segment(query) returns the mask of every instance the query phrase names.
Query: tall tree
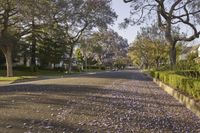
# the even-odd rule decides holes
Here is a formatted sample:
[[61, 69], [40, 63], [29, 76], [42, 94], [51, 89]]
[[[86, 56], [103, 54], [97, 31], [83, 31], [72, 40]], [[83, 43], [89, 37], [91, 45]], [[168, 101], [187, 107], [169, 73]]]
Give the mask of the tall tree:
[[[7, 76], [13, 76], [12, 61], [12, 52], [14, 47], [21, 38], [23, 36], [31, 32], [29, 27], [33, 26], [33, 22], [31, 26], [30, 20], [29, 18], [31, 17], [32, 23], [34, 19], [35, 20], [30, 13], [36, 12], [39, 10], [34, 10], [33, 12], [32, 8], [39, 2], [42, 2], [40, 1], [30, 1], [12, 0], [0, 0], [0, 33], [1, 31], [0, 38], [0, 47], [6, 59], [7, 72]], [[35, 41], [34, 36], [32, 40], [34, 40], [33, 43], [35, 43]], [[41, 7], [39, 11], [41, 11], [42, 8]], [[42, 5], [44, 4], [39, 3]], [[44, 21], [39, 21], [42, 22]]]
[[81, 50], [83, 55], [84, 65], [85, 71], [87, 71], [88, 65], [88, 59], [90, 58], [94, 58], [94, 56], [93, 47], [95, 43], [92, 41], [94, 41], [91, 34], [90, 36], [89, 36], [85, 37], [83, 37], [81, 38], [80, 43], [80, 50]]
[[70, 45], [69, 62], [68, 73], [72, 72], [71, 71], [72, 59], [72, 57], [74, 50], [75, 45], [78, 43], [81, 37], [84, 33], [84, 32], [88, 30], [92, 30], [95, 28], [107, 28], [107, 24], [112, 24], [116, 15], [114, 11], [112, 9], [110, 5], [111, 4], [111, 0], [75, 0], [77, 1], [71, 0], [63, 0], [61, 1], [56, 1], [57, 10], [55, 16], [54, 14], [54, 18], [58, 23], [59, 27], [64, 31], [66, 39], [66, 45]]
[[79, 72], [81, 70], [83, 70], [83, 65], [84, 57], [80, 48], [77, 48], [75, 52], [75, 56], [77, 64], [79, 68]]
[[129, 55], [134, 64], [142, 68], [154, 68], [159, 69], [161, 64], [165, 64], [166, 63], [168, 58], [166, 53], [168, 52], [168, 46], [158, 40], [152, 40], [149, 38], [142, 36], [138, 36], [137, 38], [132, 44], [129, 49]]
[[152, 25], [147, 27], [142, 27], [140, 31], [139, 33], [138, 31], [137, 39], [133, 42], [131, 47], [129, 49], [129, 56], [131, 57], [135, 64], [139, 65], [139, 66], [144, 68], [153, 67], [158, 69], [160, 66], [160, 64], [166, 64], [168, 58], [166, 53], [168, 52], [168, 46], [164, 36], [163, 32], [159, 30], [159, 28], [156, 23]]
[[[164, 31], [166, 40], [167, 40], [170, 45], [170, 63], [172, 68], [174, 68], [176, 64], [176, 48], [177, 42], [182, 41], [191, 41], [197, 38], [199, 38], [200, 32], [199, 28], [198, 30], [198, 25], [200, 21], [200, 1], [198, 0], [139, 0], [141, 1], [133, 0], [124, 0], [125, 3], [131, 2], [132, 11], [131, 12], [131, 16], [136, 15], [133, 17], [128, 18], [130, 19], [125, 19], [125, 23], [128, 24], [135, 24], [142, 23], [148, 19], [149, 18], [153, 18], [153, 14], [157, 14], [157, 17], [154, 18], [158, 23], [159, 28], [163, 31]], [[182, 36], [184, 35], [178, 34], [174, 34], [173, 29], [174, 31], [174, 27], [176, 27], [178, 26], [182, 27], [180, 31], [183, 31], [183, 27], [187, 27], [187, 31], [185, 32], [189, 33], [188, 30], [192, 31], [190, 35]], [[137, 15], [135, 14], [139, 14], [139, 18], [135, 16]]]
[[46, 29], [49, 23], [48, 18], [51, 15], [48, 15], [52, 12], [48, 9], [53, 8], [51, 5], [52, 3], [48, 0], [30, 0], [28, 1], [20, 1], [20, 4], [23, 5], [20, 10], [20, 11], [23, 15], [23, 25], [26, 25], [26, 28], [29, 29], [29, 33], [26, 35], [26, 39], [30, 44], [31, 45], [30, 50], [31, 59], [30, 63], [31, 67], [31, 70], [35, 72], [36, 70], [36, 54], [38, 42], [41, 38], [42, 34], [46, 34], [45, 31], [45, 27]]
[[1, 0], [0, 3], [0, 47], [5, 57], [6, 61], [7, 71], [7, 75], [8, 77], [13, 76], [12, 59], [12, 53], [13, 47], [16, 43], [18, 39], [20, 31], [19, 27], [20, 15], [18, 14], [18, 10], [19, 6], [17, 2], [18, 1], [6, 0]]
[[37, 42], [39, 43], [38, 45], [38, 56], [40, 64], [40, 66], [45, 67], [51, 68], [55, 68], [56, 66], [56, 64], [60, 64], [61, 61], [63, 61], [63, 57], [65, 52], [66, 52], [66, 49], [63, 44], [54, 38], [53, 37], [51, 38], [46, 37], [41, 40]]
[[[96, 57], [96, 58], [99, 63], [100, 64], [104, 65], [109, 64], [107, 65], [112, 66], [114, 62], [117, 58], [118, 57], [124, 56], [125, 57], [127, 53], [128, 48], [128, 44], [127, 40], [118, 35], [115, 31], [111, 30], [104, 30], [106, 31], [97, 32], [91, 35], [92, 36], [85, 41], [90, 45], [90, 49], [86, 49], [91, 53], [93, 53], [93, 56]], [[84, 46], [83, 50], [85, 48]]]

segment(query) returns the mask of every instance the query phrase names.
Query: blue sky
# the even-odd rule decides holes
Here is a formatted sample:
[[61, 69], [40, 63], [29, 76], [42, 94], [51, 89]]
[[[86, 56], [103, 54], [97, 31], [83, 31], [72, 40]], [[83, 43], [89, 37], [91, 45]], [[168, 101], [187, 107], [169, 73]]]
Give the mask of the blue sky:
[[124, 0], [113, 0], [112, 3], [112, 7], [118, 15], [118, 18], [114, 25], [110, 28], [114, 29], [117, 33], [118, 31], [118, 34], [127, 39], [129, 43], [133, 42], [137, 34], [137, 31], [141, 30], [139, 26], [129, 26], [128, 28], [124, 29], [119, 29], [119, 23], [123, 22], [124, 18], [129, 17], [130, 13], [130, 4], [127, 4], [122, 1]]

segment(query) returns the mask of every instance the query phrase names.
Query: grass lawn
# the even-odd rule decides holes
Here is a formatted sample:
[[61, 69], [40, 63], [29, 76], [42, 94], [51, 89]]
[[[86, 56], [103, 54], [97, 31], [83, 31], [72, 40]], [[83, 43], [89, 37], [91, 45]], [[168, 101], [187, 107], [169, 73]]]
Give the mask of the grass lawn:
[[[68, 74], [63, 72], [51, 70], [39, 70], [36, 72], [26, 71], [28, 70], [24, 71], [14, 70], [14, 77], [6, 77], [6, 71], [4, 70], [0, 70], [0, 83], [1, 81], [3, 82], [7, 81], [12, 82], [16, 82], [36, 80], [38, 77], [45, 76], [63, 76]], [[99, 72], [103, 70], [95, 69], [88, 69], [87, 72]], [[81, 73], [83, 72], [74, 71], [73, 70], [71, 74], [76, 74]]]
[[[45, 76], [61, 76], [65, 74], [62, 72], [57, 71], [43, 70], [39, 70], [36, 72], [26, 71], [22, 71], [14, 70], [14, 76], [42, 76], [40, 75]], [[6, 76], [6, 71], [4, 70], [0, 70], [0, 76]]]
[[21, 80], [28, 79], [37, 78], [34, 76], [19, 76], [15, 77], [0, 77], [0, 81], [12, 81]]
[[6, 71], [4, 70], [0, 70], [0, 82], [3, 81], [3, 82], [7, 81], [12, 82], [18, 81], [33, 80], [37, 79], [40, 76], [62, 76], [65, 74], [62, 72], [55, 71], [45, 70], [38, 70], [37, 72], [25, 71], [18, 71], [14, 70], [14, 77], [6, 77]]

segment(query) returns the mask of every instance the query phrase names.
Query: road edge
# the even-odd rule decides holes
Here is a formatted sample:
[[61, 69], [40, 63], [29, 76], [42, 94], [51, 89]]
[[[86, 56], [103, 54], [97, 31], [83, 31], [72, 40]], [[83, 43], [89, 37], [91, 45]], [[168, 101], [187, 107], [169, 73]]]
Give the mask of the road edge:
[[179, 92], [173, 88], [157, 79], [152, 77], [148, 74], [141, 72], [153, 80], [154, 84], [155, 83], [162, 89], [170, 95], [172, 96], [185, 106], [191, 111], [198, 117], [200, 118], [200, 105], [198, 105], [196, 101], [193, 99]]
[[177, 91], [173, 88], [156, 79], [154, 78], [153, 77], [153, 81], [166, 92], [172, 96], [184, 105], [195, 114], [200, 118], [200, 108], [195, 100], [192, 99], [187, 96], [184, 95]]

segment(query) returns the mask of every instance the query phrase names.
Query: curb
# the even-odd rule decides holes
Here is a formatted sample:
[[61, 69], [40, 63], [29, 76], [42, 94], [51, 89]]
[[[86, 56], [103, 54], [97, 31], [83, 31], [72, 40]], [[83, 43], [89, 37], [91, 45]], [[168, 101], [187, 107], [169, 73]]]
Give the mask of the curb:
[[1, 81], [0, 84], [0, 86], [3, 86], [11, 84], [13, 81]]
[[195, 114], [200, 118], [200, 105], [197, 104], [197, 102], [194, 102], [196, 101], [192, 99], [187, 96], [184, 95], [177, 91], [171, 87], [158, 80], [154, 78], [153, 77], [153, 81], [166, 92], [172, 96], [176, 99], [181, 103], [184, 105]]

